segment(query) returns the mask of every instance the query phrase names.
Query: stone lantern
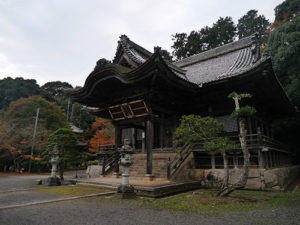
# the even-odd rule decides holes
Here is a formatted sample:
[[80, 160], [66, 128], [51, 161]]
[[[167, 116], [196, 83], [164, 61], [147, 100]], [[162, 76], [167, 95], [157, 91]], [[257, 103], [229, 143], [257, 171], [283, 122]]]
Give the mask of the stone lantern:
[[122, 179], [122, 184], [118, 187], [117, 191], [116, 196], [122, 198], [134, 198], [136, 195], [133, 186], [129, 184], [129, 168], [132, 164], [132, 160], [131, 156], [133, 153], [133, 148], [129, 145], [129, 141], [128, 139], [124, 139], [124, 145], [119, 149], [120, 155], [120, 164], [123, 168]]
[[52, 151], [49, 153], [51, 157], [50, 164], [51, 162], [52, 167], [51, 171], [51, 175], [47, 180], [48, 187], [49, 186], [57, 186], [61, 185], [60, 179], [56, 176], [57, 166], [59, 163], [59, 154], [60, 154], [57, 148], [57, 145], [55, 145], [53, 151]]

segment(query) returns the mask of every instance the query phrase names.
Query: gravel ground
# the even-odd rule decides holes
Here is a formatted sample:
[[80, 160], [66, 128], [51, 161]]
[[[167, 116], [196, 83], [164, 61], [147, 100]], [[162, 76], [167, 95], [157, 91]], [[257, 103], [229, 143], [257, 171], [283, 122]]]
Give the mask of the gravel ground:
[[43, 224], [47, 225], [58, 224], [90, 225], [94, 224], [109, 225], [151, 225], [158, 224], [166, 225], [189, 224], [229, 225], [258, 225], [262, 224], [269, 225], [300, 225], [300, 206], [289, 208], [270, 210], [263, 210], [239, 213], [228, 213], [223, 216], [216, 217], [205, 215], [197, 215], [190, 216], [175, 212], [140, 208], [131, 204], [125, 203], [119, 204], [106, 202], [102, 202], [96, 198], [94, 199], [74, 200], [61, 202], [38, 205], [12, 209], [8, 209], [0, 210], [0, 224], [17, 225], [39, 225]]
[[[37, 180], [41, 179], [45, 180], [50, 176], [50, 172], [49, 175], [34, 175], [36, 174], [29, 175], [27, 174], [15, 176], [0, 176], [0, 192], [7, 191], [23, 189], [26, 189], [31, 187], [36, 184], [37, 184]], [[75, 177], [75, 171], [69, 171], [64, 173], [66, 174], [64, 175], [65, 179], [70, 179]], [[86, 176], [85, 171], [81, 170], [83, 171], [78, 171], [78, 177], [82, 177]]]
[[0, 177], [0, 192], [7, 191], [22, 189], [24, 189], [28, 188], [33, 185], [37, 183], [36, 180], [41, 179], [46, 179], [47, 177], [48, 176], [38, 175], [28, 175], [24, 176], [14, 176]]
[[25, 203], [41, 201], [50, 200], [55, 199], [63, 197], [58, 195], [53, 194], [45, 193], [34, 191], [15, 191], [17, 192], [12, 192], [0, 193], [0, 207], [5, 207], [13, 205], [21, 204]]
[[[109, 225], [134, 225], [153, 225], [157, 224], [162, 225], [193, 224], [226, 225], [235, 225], [239, 224], [244, 225], [300, 225], [300, 204], [295, 206], [281, 209], [269, 210], [260, 210], [248, 212], [232, 213], [225, 213], [224, 215], [216, 217], [206, 213], [202, 213], [198, 215], [186, 215], [181, 213], [165, 210], [157, 210], [144, 208], [128, 203], [123, 203], [119, 204], [106, 201], [104, 202], [97, 198], [86, 198], [88, 199], [69, 200], [60, 202], [35, 205], [17, 208], [5, 209], [0, 209], [0, 225], [34, 225], [71, 224], [90, 225], [94, 224]], [[30, 185], [35, 184], [37, 179], [45, 178], [47, 176], [11, 176], [9, 177], [0, 177], [0, 206], [5, 206], [36, 201], [55, 199], [57, 195], [47, 193], [43, 193], [33, 190], [27, 191], [5, 192], [14, 189], [28, 188]], [[70, 172], [69, 176], [73, 176]]]

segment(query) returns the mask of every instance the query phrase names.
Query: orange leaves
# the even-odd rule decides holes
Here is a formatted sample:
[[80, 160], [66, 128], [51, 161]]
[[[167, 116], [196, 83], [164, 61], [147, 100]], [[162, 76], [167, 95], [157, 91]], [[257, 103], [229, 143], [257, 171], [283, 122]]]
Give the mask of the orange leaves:
[[108, 124], [111, 124], [110, 120], [103, 118], [98, 118], [92, 125], [92, 129], [93, 131], [104, 128], [108, 126], [110, 125]]
[[92, 129], [94, 132], [92, 139], [90, 139], [89, 149], [87, 149], [91, 152], [97, 152], [98, 150], [98, 146], [100, 146], [100, 151], [102, 150], [104, 146], [113, 145], [115, 144], [114, 128], [112, 124], [111, 125], [111, 121], [103, 118], [98, 118], [92, 125]]
[[35, 157], [31, 155], [23, 155], [22, 158], [25, 159], [30, 159], [36, 161], [40, 161], [44, 159], [40, 157], [39, 156]]

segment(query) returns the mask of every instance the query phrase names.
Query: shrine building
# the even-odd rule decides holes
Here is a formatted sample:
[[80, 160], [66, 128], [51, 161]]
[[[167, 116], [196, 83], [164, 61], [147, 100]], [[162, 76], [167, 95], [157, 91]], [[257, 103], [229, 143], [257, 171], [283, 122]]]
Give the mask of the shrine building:
[[[190, 170], [223, 169], [223, 160], [221, 155], [209, 155], [202, 149], [200, 145], [180, 156], [176, 155], [176, 147], [174, 143], [174, 133], [182, 115], [195, 114], [214, 117], [220, 122], [224, 123], [225, 135], [238, 142], [239, 127], [237, 119], [230, 116], [234, 109], [234, 102], [226, 96], [234, 91], [238, 93], [250, 93], [253, 97], [244, 101], [256, 109], [256, 114], [247, 120], [247, 143], [251, 156], [250, 160], [251, 168], [268, 169], [287, 166], [291, 165], [291, 154], [286, 146], [274, 139], [274, 134], [271, 126], [273, 121], [287, 115], [292, 114], [296, 111], [274, 72], [270, 56], [261, 56], [257, 38], [253, 35], [208, 51], [173, 62], [165, 61], [158, 49], [153, 53], [130, 40], [126, 35], [122, 35], [119, 39], [114, 59], [111, 63], [103, 67], [97, 65], [87, 78], [83, 87], [66, 91], [73, 100], [89, 107], [92, 113], [100, 117], [112, 119], [115, 130], [115, 149], [120, 148], [124, 139], [129, 139], [132, 146], [135, 150], [136, 159], [144, 161], [132, 169], [139, 170], [138, 175], [143, 176], [166, 177], [171, 178], [178, 175], [178, 171], [182, 171], [187, 159], [191, 160]], [[238, 168], [243, 166], [243, 156], [240, 150], [229, 152], [229, 168]], [[115, 173], [119, 172], [117, 155], [112, 166]], [[155, 164], [156, 157], [160, 162]]]

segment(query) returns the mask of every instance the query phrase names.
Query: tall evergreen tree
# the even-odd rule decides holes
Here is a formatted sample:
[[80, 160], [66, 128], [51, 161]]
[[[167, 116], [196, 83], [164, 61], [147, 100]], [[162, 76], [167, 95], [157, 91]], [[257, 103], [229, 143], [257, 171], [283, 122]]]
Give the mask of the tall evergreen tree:
[[220, 17], [216, 23], [214, 23], [210, 31], [210, 37], [212, 37], [208, 40], [209, 48], [210, 49], [221, 46], [223, 45], [231, 42], [234, 41], [236, 34], [236, 27], [231, 17], [224, 17], [226, 18]]
[[173, 49], [173, 53], [172, 53], [174, 57], [178, 60], [186, 57], [187, 53], [186, 45], [187, 43], [187, 34], [185, 33], [177, 33], [174, 35], [172, 35], [172, 40], [174, 41], [172, 46], [170, 47]]
[[273, 26], [275, 27], [287, 22], [291, 21], [294, 18], [300, 14], [300, 0], [286, 0], [280, 4], [274, 9], [275, 13], [275, 20]]
[[275, 72], [281, 82], [285, 88], [288, 94], [291, 98], [295, 105], [300, 106], [300, 66], [299, 62], [300, 54], [300, 15], [288, 22], [277, 27], [270, 35], [268, 43], [268, 47], [266, 51], [271, 57], [273, 62]]
[[236, 34], [236, 27], [231, 17], [227, 17], [223, 18], [221, 16], [215, 24], [211, 27], [206, 26], [198, 31], [191, 31], [189, 35], [185, 33], [177, 33], [174, 35], [172, 35], [172, 40], [174, 41], [172, 47], [174, 56], [177, 60], [194, 55], [213, 48], [218, 47], [231, 42], [234, 41]]
[[245, 15], [241, 17], [238, 21], [237, 27], [238, 33], [239, 38], [241, 38], [249, 36], [253, 34], [254, 33], [258, 33], [259, 44], [260, 43], [264, 40], [266, 30], [270, 24], [270, 22], [262, 15], [257, 15], [258, 11], [256, 10], [249, 10]]

